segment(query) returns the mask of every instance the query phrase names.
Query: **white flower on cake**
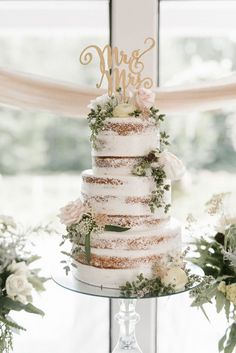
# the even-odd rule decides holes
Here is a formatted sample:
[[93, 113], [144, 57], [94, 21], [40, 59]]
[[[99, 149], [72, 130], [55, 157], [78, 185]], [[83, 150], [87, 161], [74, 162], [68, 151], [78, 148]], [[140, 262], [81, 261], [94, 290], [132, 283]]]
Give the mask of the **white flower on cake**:
[[167, 273], [162, 280], [162, 283], [166, 286], [170, 285], [175, 286], [173, 287], [177, 290], [185, 289], [184, 288], [188, 281], [188, 279], [187, 275], [183, 269], [179, 267], [173, 267], [169, 269]]
[[75, 200], [77, 201], [73, 201], [68, 204], [64, 207], [60, 209], [60, 212], [59, 216], [61, 223], [66, 224], [64, 225], [69, 226], [72, 224], [78, 223], [85, 212], [86, 211], [84, 206], [81, 200], [79, 199]]
[[30, 301], [28, 299], [31, 295], [31, 294], [33, 287], [28, 281], [26, 276], [24, 275], [12, 274], [7, 278], [6, 283], [6, 290], [8, 297], [9, 297], [14, 300], [19, 301], [24, 304], [28, 304], [26, 303]]
[[21, 262], [17, 262], [14, 260], [7, 268], [7, 270], [15, 274], [20, 275], [28, 276], [30, 271], [29, 270], [28, 266], [27, 266], [26, 262], [22, 261]]
[[149, 89], [141, 88], [137, 90], [135, 94], [135, 100], [136, 104], [140, 110], [150, 109], [154, 104], [155, 100], [155, 93]]
[[122, 103], [118, 105], [114, 108], [113, 115], [115, 117], [129, 117], [129, 114], [133, 113], [136, 109], [132, 104], [126, 103]]
[[9, 226], [13, 228], [16, 228], [16, 224], [14, 220], [11, 216], [1, 215], [0, 216], [0, 224], [2, 224], [6, 226]]
[[159, 156], [159, 164], [163, 166], [163, 169], [165, 173], [167, 178], [171, 180], [177, 180], [181, 178], [184, 175], [185, 171], [185, 167], [182, 161], [179, 159], [173, 154], [167, 151], [163, 151]]
[[90, 104], [88, 106], [89, 110], [90, 109], [96, 110], [98, 106], [101, 106], [103, 108], [107, 103], [111, 101], [111, 97], [107, 94], [105, 94], [103, 95], [98, 97], [94, 100], [91, 100]]

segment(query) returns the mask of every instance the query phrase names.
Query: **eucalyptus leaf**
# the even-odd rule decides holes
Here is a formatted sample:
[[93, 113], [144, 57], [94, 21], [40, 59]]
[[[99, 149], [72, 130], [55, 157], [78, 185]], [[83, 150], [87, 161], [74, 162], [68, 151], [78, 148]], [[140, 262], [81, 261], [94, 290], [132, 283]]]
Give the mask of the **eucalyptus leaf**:
[[8, 297], [0, 297], [0, 308], [5, 308], [9, 310], [19, 311], [24, 310], [25, 305]]
[[91, 255], [91, 240], [90, 242], [91, 233], [87, 233], [89, 234], [86, 234], [85, 239], [85, 251], [86, 257], [88, 264], [90, 263]]
[[35, 255], [31, 256], [30, 258], [28, 258], [26, 262], [28, 265], [40, 259], [41, 259], [41, 257], [37, 255]]
[[220, 312], [223, 308], [225, 304], [226, 299], [224, 294], [218, 290], [217, 289], [216, 296], [216, 305], [217, 313], [221, 313]]
[[24, 311], [34, 314], [35, 314], [39, 315], [44, 316], [44, 312], [33, 305], [34, 304], [29, 303], [25, 305], [24, 306]]
[[225, 343], [227, 337], [227, 333], [225, 333], [223, 337], [219, 340], [218, 344], [218, 348], [219, 352], [223, 351], [224, 347], [224, 343]]
[[225, 305], [225, 312], [227, 320], [228, 321], [229, 321], [230, 313], [231, 302], [227, 299], [226, 298]]
[[35, 276], [31, 276], [33, 277], [29, 277], [28, 280], [32, 285], [36, 291], [45, 291], [45, 286], [44, 288], [43, 281], [41, 280], [42, 279]]
[[236, 347], [236, 323], [233, 323], [230, 328], [229, 337], [228, 335], [228, 340], [227, 340], [225, 348], [224, 353], [231, 353], [233, 352], [235, 347]]
[[200, 308], [207, 320], [210, 322], [210, 320], [203, 306], [201, 304]]
[[105, 225], [105, 231], [121, 232], [123, 232], [128, 230], [131, 228], [125, 227], [123, 227], [115, 225]]

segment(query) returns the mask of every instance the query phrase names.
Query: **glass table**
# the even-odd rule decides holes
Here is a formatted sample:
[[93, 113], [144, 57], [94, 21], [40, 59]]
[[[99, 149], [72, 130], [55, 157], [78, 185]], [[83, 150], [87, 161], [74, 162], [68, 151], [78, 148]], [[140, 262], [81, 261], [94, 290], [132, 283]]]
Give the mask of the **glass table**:
[[[135, 333], [135, 328], [136, 324], [140, 319], [140, 315], [135, 310], [137, 300], [142, 300], [167, 296], [167, 295], [154, 296], [151, 295], [143, 297], [130, 297], [130, 298], [122, 296], [119, 289], [114, 289], [94, 286], [77, 280], [73, 275], [71, 270], [67, 276], [60, 263], [58, 265], [58, 269], [53, 271], [52, 277], [55, 283], [64, 288], [78, 293], [97, 297], [101, 297], [113, 299], [119, 299], [120, 310], [115, 316], [116, 321], [120, 324], [120, 332], [118, 341], [112, 353], [124, 353], [125, 351], [131, 353], [142, 353], [137, 341]], [[200, 267], [188, 263], [186, 267], [190, 270], [190, 274], [194, 274], [203, 277], [204, 273]], [[168, 296], [176, 295], [193, 289], [201, 284], [197, 283], [190, 288], [170, 294]]]

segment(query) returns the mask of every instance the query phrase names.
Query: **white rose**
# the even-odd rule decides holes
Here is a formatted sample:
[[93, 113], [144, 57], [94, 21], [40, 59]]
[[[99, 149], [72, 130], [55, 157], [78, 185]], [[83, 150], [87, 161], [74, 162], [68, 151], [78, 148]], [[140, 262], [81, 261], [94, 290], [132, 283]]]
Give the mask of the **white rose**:
[[113, 116], [116, 117], [129, 117], [129, 113], [130, 114], [134, 112], [136, 108], [132, 105], [127, 103], [123, 103], [116, 106], [113, 112]]
[[185, 167], [182, 161], [179, 159], [173, 154], [167, 151], [163, 151], [159, 156], [159, 164], [162, 165], [168, 179], [173, 180], [177, 180], [181, 178], [184, 175], [185, 171]]
[[94, 100], [91, 100], [90, 104], [88, 106], [89, 109], [93, 109], [96, 110], [98, 105], [99, 105], [103, 108], [111, 99], [111, 98], [108, 94], [104, 94], [104, 95], [98, 97]]
[[176, 290], [179, 290], [184, 289], [185, 286], [188, 281], [188, 279], [187, 275], [183, 269], [179, 267], [173, 267], [169, 269], [167, 273], [162, 280], [162, 282], [165, 286], [172, 285], [174, 286]]
[[6, 226], [11, 226], [12, 228], [16, 228], [16, 224], [14, 220], [11, 216], [1, 215], [0, 216], [0, 224], [4, 224]]
[[29, 270], [28, 266], [27, 266], [26, 262], [22, 261], [21, 262], [17, 262], [14, 260], [7, 268], [7, 270], [15, 274], [19, 275], [23, 275], [28, 276], [30, 271]]
[[31, 294], [33, 287], [28, 281], [26, 277], [27, 276], [22, 275], [12, 274], [7, 278], [6, 283], [6, 290], [7, 294], [11, 299], [19, 301], [25, 304], [28, 302], [28, 297], [32, 295]]
[[144, 110], [145, 108], [149, 109], [154, 105], [155, 99], [155, 93], [148, 89], [142, 88], [141, 88], [137, 90], [135, 94], [135, 100], [136, 104], [140, 110]]
[[66, 224], [64, 225], [69, 226], [72, 224], [78, 223], [80, 220], [83, 214], [84, 212], [85, 214], [85, 208], [81, 200], [79, 199], [75, 200], [77, 201], [73, 201], [64, 207], [60, 209], [60, 213], [59, 216], [61, 223]]

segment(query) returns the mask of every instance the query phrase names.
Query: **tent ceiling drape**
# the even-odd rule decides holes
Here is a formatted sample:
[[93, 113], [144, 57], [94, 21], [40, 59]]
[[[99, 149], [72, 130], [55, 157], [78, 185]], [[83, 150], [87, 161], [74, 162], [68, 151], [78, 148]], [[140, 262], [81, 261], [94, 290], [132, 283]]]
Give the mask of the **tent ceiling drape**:
[[[33, 111], [45, 111], [70, 117], [81, 117], [87, 113], [87, 106], [90, 100], [105, 92], [105, 90], [73, 85], [68, 83], [60, 82], [29, 74], [0, 69], [0, 105], [5, 105], [20, 109], [25, 109]], [[166, 113], [176, 113], [192, 111], [200, 111], [224, 108], [236, 105], [236, 74], [231, 75], [233, 76], [216, 80], [209, 83], [202, 83], [197, 85], [191, 86], [186, 85], [177, 87], [159, 87], [155, 89], [156, 93], [156, 103], [160, 110]]]

